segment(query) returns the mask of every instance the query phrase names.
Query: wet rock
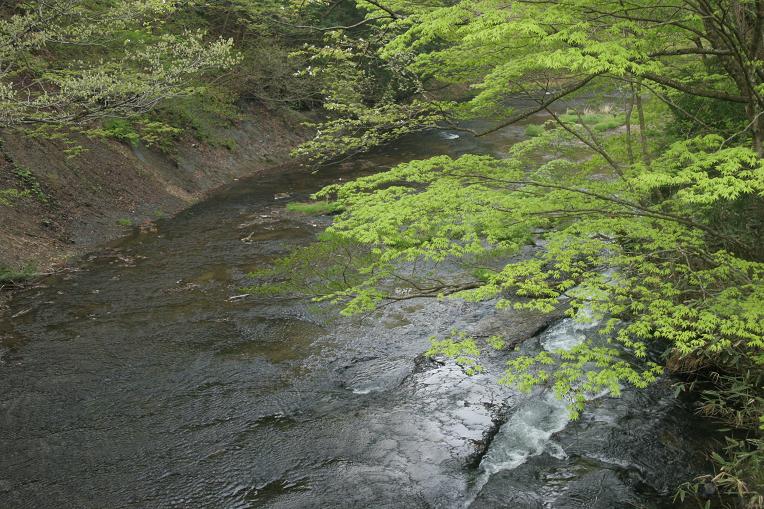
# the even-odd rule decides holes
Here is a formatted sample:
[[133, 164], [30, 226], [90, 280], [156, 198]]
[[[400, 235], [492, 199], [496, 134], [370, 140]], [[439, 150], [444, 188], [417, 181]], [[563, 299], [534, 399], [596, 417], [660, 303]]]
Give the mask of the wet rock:
[[512, 471], [503, 471], [494, 475], [471, 505], [469, 509], [493, 509], [497, 508], [518, 509], [538, 509], [550, 507], [557, 509], [610, 509], [618, 507], [643, 507], [642, 501], [634, 492], [628, 481], [624, 481], [617, 471], [594, 464], [589, 465], [584, 463], [570, 465], [569, 461], [545, 455], [532, 458], [525, 464]]
[[499, 404], [492, 402], [484, 402], [483, 405], [492, 415], [492, 425], [484, 431], [482, 439], [476, 440], [472, 440], [475, 448], [474, 453], [467, 457], [467, 468], [478, 468], [481, 462], [487, 453], [491, 444], [501, 428], [501, 426], [506, 420], [506, 415], [508, 408], [507, 403]]
[[478, 321], [474, 327], [477, 335], [483, 337], [498, 335], [504, 339], [506, 349], [525, 341], [542, 333], [551, 325], [559, 321], [563, 314], [563, 309], [561, 305], [555, 312], [545, 313], [529, 310], [516, 310], [512, 309], [498, 310], [486, 315]]
[[405, 361], [393, 361], [389, 359], [367, 356], [364, 360], [360, 360], [348, 366], [341, 367], [342, 379], [340, 385], [356, 394], [366, 394], [389, 390], [398, 386], [412, 371], [412, 363]]
[[680, 401], [674, 400], [669, 381], [665, 380], [643, 391], [627, 390], [621, 398], [606, 398], [583, 414], [579, 422], [558, 437], [561, 447], [571, 456], [595, 459], [636, 473], [645, 485], [655, 492], [670, 497], [678, 485], [695, 477], [708, 467], [704, 451], [696, 446], [712, 431], [697, 425], [690, 429], [685, 425], [693, 418], [690, 410]]
[[414, 366], [413, 373], [421, 373], [435, 369], [442, 366], [446, 365], [447, 359], [442, 356], [430, 356], [423, 352], [414, 358]]
[[[688, 409], [680, 402], [674, 400], [668, 383], [660, 383], [644, 391], [626, 390], [622, 398], [602, 398], [593, 403], [580, 418], [552, 435], [550, 445], [541, 453], [527, 458], [518, 466], [493, 473], [479, 492], [470, 508], [477, 509], [499, 507], [548, 507], [571, 509], [625, 507], [662, 507], [655, 502], [662, 499], [668, 508], [677, 485], [693, 478], [707, 468], [705, 456], [697, 446], [705, 429], [688, 430], [685, 424], [691, 417]], [[527, 499], [526, 494], [533, 494], [533, 500]]]

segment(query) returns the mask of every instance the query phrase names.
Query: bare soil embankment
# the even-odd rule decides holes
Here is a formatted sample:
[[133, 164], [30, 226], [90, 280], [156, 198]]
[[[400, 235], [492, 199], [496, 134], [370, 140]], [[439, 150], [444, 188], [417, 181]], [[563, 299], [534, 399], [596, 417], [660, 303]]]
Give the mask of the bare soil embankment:
[[112, 140], [75, 139], [87, 150], [74, 157], [66, 157], [64, 142], [24, 136], [16, 133], [1, 133], [5, 151], [11, 162], [0, 159], [0, 188], [27, 189], [30, 195], [14, 202], [12, 206], [0, 206], [0, 266], [16, 270], [32, 267], [37, 271], [46, 271], [125, 233], [133, 226], [150, 227], [153, 220], [175, 214], [201, 199], [211, 190], [240, 177], [251, 175], [288, 160], [290, 149], [308, 136], [307, 130], [299, 125], [302, 120], [295, 112], [270, 110], [261, 105], [251, 104], [244, 108], [242, 119], [229, 126], [219, 128], [216, 138], [227, 140], [226, 146], [216, 146], [185, 136], [166, 152]]

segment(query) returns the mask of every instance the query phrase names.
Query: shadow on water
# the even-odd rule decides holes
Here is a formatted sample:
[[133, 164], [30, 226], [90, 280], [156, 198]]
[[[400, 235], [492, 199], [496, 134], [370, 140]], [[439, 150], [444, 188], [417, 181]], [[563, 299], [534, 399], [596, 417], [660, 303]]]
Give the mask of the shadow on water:
[[[389, 307], [366, 320], [321, 321], [304, 300], [257, 300], [239, 295], [248, 271], [315, 237], [327, 221], [285, 212], [285, 202], [303, 199], [325, 184], [390, 167], [398, 162], [435, 155], [501, 151], [522, 136], [522, 126], [501, 131], [486, 139], [448, 136], [435, 132], [418, 135], [344, 165], [312, 175], [299, 168], [283, 168], [230, 186], [174, 218], [159, 221], [157, 232], [137, 232], [84, 259], [79, 272], [48, 278], [41, 286], [20, 294], [0, 322], [0, 508], [125, 507], [458, 507], [475, 496], [475, 456], [484, 453], [486, 436], [494, 432], [518, 396], [494, 383], [500, 370], [468, 378], [453, 364], [426, 364], [418, 356], [429, 346], [428, 337], [458, 328], [474, 331], [498, 327], [532, 331], [549, 318], [494, 312], [491, 303], [421, 301]], [[631, 459], [622, 450], [589, 458], [586, 445], [568, 438], [568, 449], [583, 448], [578, 456], [612, 469], [618, 480], [637, 462], [647, 471], [654, 457]], [[507, 481], [492, 477], [476, 501], [485, 507], [503, 504], [491, 494], [517, 484], [512, 475]], [[623, 419], [636, 418], [625, 409], [609, 421], [599, 413], [590, 418], [613, 436]], [[543, 500], [551, 488], [537, 479], [524, 487]], [[568, 454], [565, 465], [539, 466], [539, 470], [583, 468]], [[648, 490], [648, 498], [632, 489], [634, 500], [663, 500], [667, 494]], [[631, 477], [649, 486], [649, 475], [638, 469]], [[685, 415], [666, 402], [662, 415]]]

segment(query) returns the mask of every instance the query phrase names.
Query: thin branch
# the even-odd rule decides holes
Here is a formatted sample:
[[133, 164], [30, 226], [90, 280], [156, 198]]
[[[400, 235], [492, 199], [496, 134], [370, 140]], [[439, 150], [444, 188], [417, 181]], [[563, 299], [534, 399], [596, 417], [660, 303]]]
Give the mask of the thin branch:
[[760, 116], [764, 114], [764, 110], [755, 115], [754, 117], [743, 129], [735, 133], [721, 143], [718, 150], [722, 150], [725, 144], [733, 140], [733, 139], [749, 130], [758, 120]]
[[722, 50], [710, 48], [678, 48], [680, 49], [669, 50], [665, 50], [651, 53], [648, 55], [652, 58], [667, 56], [694, 55], [706, 55], [727, 56], [732, 55], [732, 52], [728, 50]]
[[687, 85], [676, 80], [653, 73], [647, 72], [642, 72], [641, 76], [649, 80], [680, 91], [692, 95], [746, 104], [750, 102], [749, 98], [745, 96], [736, 95], [717, 90], [696, 87], [691, 85]]
[[375, 0], [362, 0], [384, 11], [389, 14], [391, 18], [396, 20], [401, 18], [401, 16], [391, 9], [379, 3]]
[[[588, 140], [583, 136], [582, 136], [563, 122], [552, 110], [545, 108], [546, 112], [551, 115], [558, 125], [578, 139], [583, 143], [603, 157], [613, 169], [614, 169], [621, 179], [625, 181], [625, 177], [619, 164], [603, 149], [596, 142], [596, 140]], [[588, 128], [585, 125], [584, 127], [588, 132]]]
[[483, 136], [497, 131], [512, 124], [529, 117], [534, 114], [546, 109], [555, 102], [581, 89], [595, 78], [605, 72], [601, 72], [588, 76], [584, 79], [572, 84], [556, 93], [551, 95], [544, 100], [539, 102], [538, 106], [524, 111], [514, 115], [497, 126], [476, 134], [476, 136]]
[[274, 17], [272, 19], [275, 23], [295, 29], [301, 29], [317, 31], [325, 31], [348, 30], [362, 26], [373, 21], [390, 18], [387, 16], [377, 16], [379, 17], [366, 18], [352, 25], [340, 25], [325, 27], [321, 27], [309, 25], [295, 25], [281, 21]]

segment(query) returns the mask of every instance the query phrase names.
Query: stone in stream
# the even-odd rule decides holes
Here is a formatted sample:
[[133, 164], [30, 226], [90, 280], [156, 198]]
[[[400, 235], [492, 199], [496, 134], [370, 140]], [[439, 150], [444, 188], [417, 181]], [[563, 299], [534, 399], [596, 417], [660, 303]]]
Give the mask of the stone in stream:
[[[673, 398], [669, 382], [664, 380], [644, 391], [626, 390], [621, 398], [601, 398], [592, 404], [578, 419], [550, 437], [563, 455], [546, 452], [528, 458], [516, 468], [500, 470], [491, 475], [470, 506], [471, 509], [553, 507], [557, 509], [607, 509], [615, 507], [672, 507], [671, 501], [674, 491], [681, 483], [691, 480], [707, 467], [705, 456], [697, 446], [709, 430], [687, 429], [686, 424], [691, 417], [684, 405]], [[664, 505], [656, 505], [655, 500], [666, 500]]]

